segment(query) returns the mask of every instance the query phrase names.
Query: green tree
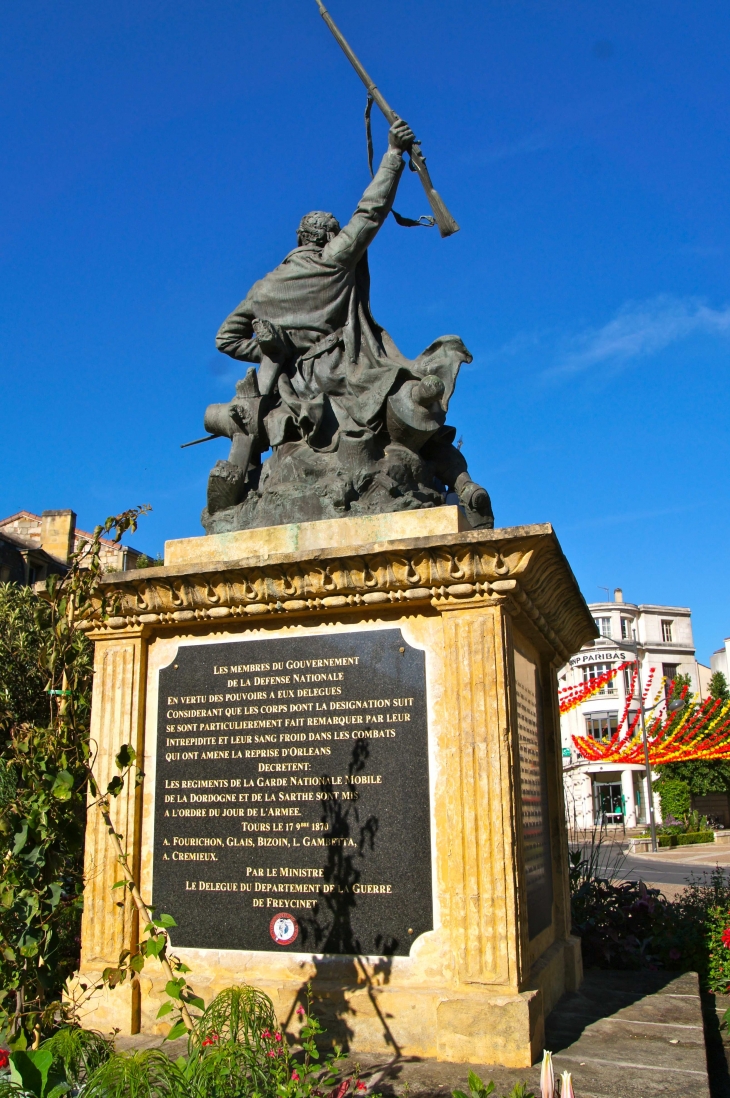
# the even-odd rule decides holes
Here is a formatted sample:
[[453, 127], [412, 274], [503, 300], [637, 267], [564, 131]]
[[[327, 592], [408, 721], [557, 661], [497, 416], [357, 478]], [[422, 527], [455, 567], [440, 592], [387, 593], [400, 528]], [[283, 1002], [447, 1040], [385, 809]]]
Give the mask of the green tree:
[[11, 726], [26, 723], [41, 723], [49, 719], [51, 700], [45, 689], [49, 678], [44, 663], [50, 623], [48, 604], [37, 596], [31, 588], [0, 583], [0, 731], [6, 734]]
[[[663, 786], [665, 782], [681, 781], [687, 785], [691, 795], [699, 796], [715, 793], [730, 793], [730, 761], [720, 760], [698, 760], [684, 762], [670, 763], [657, 767], [659, 778], [655, 785], [663, 802]], [[712, 677], [709, 690], [710, 696], [720, 701], [730, 700], [730, 690], [723, 674], [716, 672]], [[691, 679], [689, 675], [677, 675], [672, 692], [673, 698], [681, 695], [684, 686], [691, 688]], [[693, 709], [697, 708], [696, 703], [690, 703]], [[681, 715], [686, 715], [686, 709]]]
[[100, 535], [111, 532], [117, 542], [126, 530], [135, 528], [139, 509], [108, 520], [74, 556], [67, 576], [50, 576], [43, 593], [0, 585], [0, 773], [0, 1030], [18, 1049], [36, 1041], [60, 1009], [59, 997], [65, 980], [78, 965], [78, 935], [83, 893], [83, 847], [89, 767], [89, 733], [92, 651], [83, 627], [99, 607]]
[[722, 701], [726, 701], [730, 700], [730, 689], [725, 676], [721, 671], [717, 671], [712, 674], [710, 681], [709, 688], [710, 697], [711, 696]]

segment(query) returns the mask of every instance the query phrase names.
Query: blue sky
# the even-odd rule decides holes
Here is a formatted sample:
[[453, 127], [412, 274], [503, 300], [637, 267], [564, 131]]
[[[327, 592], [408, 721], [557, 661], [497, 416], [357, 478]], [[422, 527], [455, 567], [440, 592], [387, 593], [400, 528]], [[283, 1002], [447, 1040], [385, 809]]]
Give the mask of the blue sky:
[[[373, 312], [406, 354], [415, 355], [439, 334], [458, 332], [475, 356], [463, 372], [450, 410], [474, 476], [490, 489], [499, 526], [551, 521], [589, 602], [603, 597], [600, 587], [622, 586], [627, 600], [692, 606], [698, 656], [705, 661], [730, 629], [728, 606], [728, 373], [730, 342], [730, 221], [728, 217], [730, 85], [727, 76], [730, 9], [725, 1], [454, 0], [448, 5], [430, 0], [331, 0], [330, 9], [395, 109], [410, 122], [424, 145], [433, 179], [463, 229], [447, 241], [428, 229], [401, 229], [390, 219], [371, 249]], [[7, 0], [1, 9], [0, 358], [3, 379], [0, 513], [72, 506], [85, 527], [126, 506], [149, 501], [154, 508], [132, 543], [154, 555], [168, 538], [197, 535], [208, 469], [226, 451], [223, 441], [181, 451], [178, 444], [201, 435], [205, 404], [232, 396], [236, 365], [215, 352], [216, 328], [251, 285], [293, 246], [296, 223], [312, 207], [348, 217], [367, 181], [362, 115], [365, 93], [309, 0], [127, 0], [121, 5], [101, 0]], [[427, 212], [417, 178], [406, 173], [396, 208], [409, 216]], [[375, 120], [376, 148], [385, 147], [385, 125]]]

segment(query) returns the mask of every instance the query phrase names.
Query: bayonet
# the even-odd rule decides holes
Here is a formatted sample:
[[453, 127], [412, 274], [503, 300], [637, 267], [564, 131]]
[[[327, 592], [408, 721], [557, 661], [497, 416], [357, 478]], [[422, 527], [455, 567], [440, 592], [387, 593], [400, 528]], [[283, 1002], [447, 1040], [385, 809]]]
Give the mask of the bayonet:
[[[410, 150], [411, 164], [418, 174], [442, 237], [447, 237], [459, 231], [459, 226], [448, 210], [440, 196], [433, 186], [419, 143], [415, 143]], [[321, 0], [316, 0], [322, 17], [371, 96], [391, 126], [399, 117], [392, 109], [359, 60], [334, 22]]]

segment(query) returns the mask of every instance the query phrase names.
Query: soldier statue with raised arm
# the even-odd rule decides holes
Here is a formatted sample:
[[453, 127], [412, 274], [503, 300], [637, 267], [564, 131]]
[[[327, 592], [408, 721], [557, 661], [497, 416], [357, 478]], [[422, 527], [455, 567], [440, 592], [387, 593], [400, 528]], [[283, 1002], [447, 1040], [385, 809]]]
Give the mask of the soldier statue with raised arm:
[[[460, 364], [472, 358], [459, 336], [440, 336], [414, 360], [405, 358], [370, 313], [367, 249], [391, 210], [404, 165], [403, 154], [416, 140], [408, 125], [398, 118], [390, 127], [388, 150], [349, 222], [342, 229], [333, 214], [315, 211], [300, 221], [297, 246], [276, 269], [257, 282], [221, 326], [216, 340], [219, 351], [251, 364], [231, 403], [208, 406], [204, 424], [209, 433], [232, 438], [229, 459], [217, 462], [210, 475], [203, 524], [209, 533], [338, 517], [440, 506], [453, 491], [473, 527], [492, 527], [493, 519], [488, 493], [470, 479], [464, 458], [453, 444], [455, 430], [444, 423]], [[262, 464], [262, 454], [271, 449], [274, 453]]]

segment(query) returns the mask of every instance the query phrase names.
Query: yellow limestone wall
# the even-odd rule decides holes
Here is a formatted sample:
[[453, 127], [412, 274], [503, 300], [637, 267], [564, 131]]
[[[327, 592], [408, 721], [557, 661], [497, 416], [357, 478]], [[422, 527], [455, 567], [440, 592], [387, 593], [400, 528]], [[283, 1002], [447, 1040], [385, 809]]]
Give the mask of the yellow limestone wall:
[[[295, 1006], [308, 982], [312, 982], [317, 1011], [332, 1038], [344, 1040], [351, 1052], [411, 1055], [453, 1061], [528, 1066], [541, 1054], [545, 1017], [565, 990], [577, 988], [582, 976], [579, 943], [571, 939], [555, 669], [593, 633], [593, 623], [551, 529], [543, 526], [502, 531], [437, 534], [360, 547], [356, 558], [337, 549], [271, 555], [266, 564], [179, 566], [109, 577], [122, 612], [97, 627], [92, 737], [100, 744], [97, 768], [102, 784], [113, 774], [113, 758], [121, 743], [133, 743], [144, 760], [144, 786], [125, 790], [113, 807], [139, 872], [143, 894], [150, 897], [159, 673], [185, 644], [398, 628], [408, 643], [426, 652], [431, 798], [434, 928], [414, 941], [408, 957], [376, 958], [200, 949], [177, 950], [192, 971], [189, 980], [206, 1001], [231, 983], [252, 983], [271, 995], [283, 1027], [296, 1032]], [[514, 664], [514, 646], [537, 667], [542, 684], [554, 895], [551, 925], [530, 942], [527, 927]], [[87, 882], [80, 979], [87, 983], [137, 940], [138, 928], [128, 900], [118, 907], [121, 890], [110, 890], [118, 875], [100, 817], [90, 812], [87, 839]], [[163, 1034], [168, 1027], [155, 1018], [164, 996], [162, 975], [149, 961], [136, 988], [101, 992], [92, 1001], [84, 1024], [94, 1028]]]

